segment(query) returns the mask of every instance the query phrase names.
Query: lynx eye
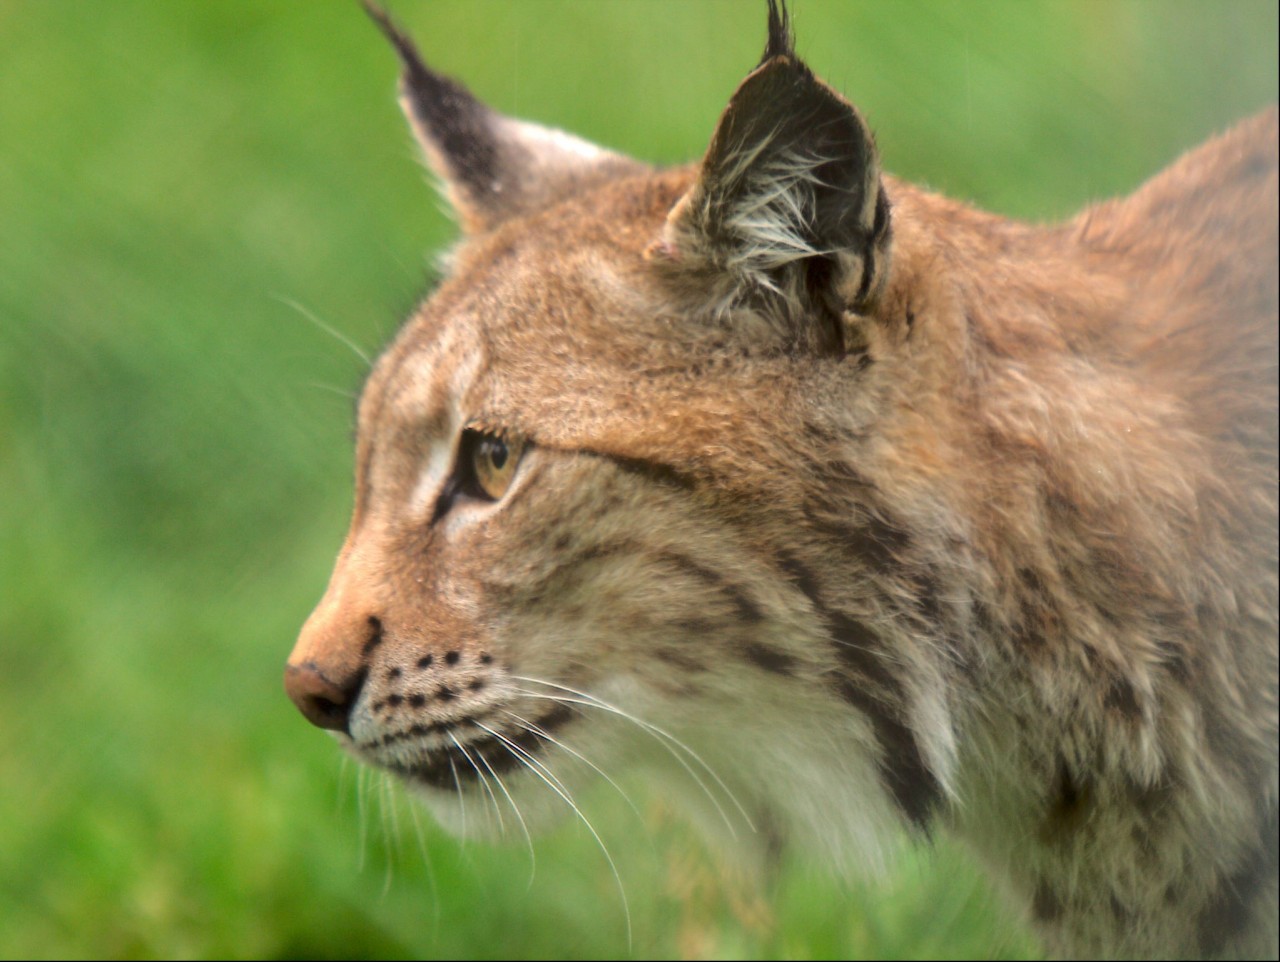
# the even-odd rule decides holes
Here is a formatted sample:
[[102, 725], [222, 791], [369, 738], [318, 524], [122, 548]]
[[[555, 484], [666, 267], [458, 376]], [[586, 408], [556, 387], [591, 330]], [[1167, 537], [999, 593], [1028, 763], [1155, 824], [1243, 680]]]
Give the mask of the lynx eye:
[[464, 436], [460, 464], [471, 483], [463, 486], [470, 488], [467, 493], [495, 501], [501, 499], [509, 488], [525, 446], [523, 439], [514, 436], [502, 437], [491, 433], [468, 430]]

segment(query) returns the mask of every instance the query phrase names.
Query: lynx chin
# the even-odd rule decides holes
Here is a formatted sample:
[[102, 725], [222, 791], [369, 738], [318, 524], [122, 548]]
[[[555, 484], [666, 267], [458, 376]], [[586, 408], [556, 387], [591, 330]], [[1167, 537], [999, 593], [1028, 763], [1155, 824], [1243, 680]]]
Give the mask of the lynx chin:
[[770, 0], [764, 56], [732, 95], [700, 163], [664, 170], [494, 111], [429, 66], [381, 10], [369, 9], [402, 60], [401, 103], [462, 227], [447, 276], [374, 365], [359, 401], [354, 516], [326, 593], [303, 628], [285, 672], [286, 691], [304, 715], [364, 762], [400, 775], [447, 825], [461, 829], [465, 807], [506, 806], [531, 826], [562, 815], [580, 786], [625, 767], [646, 769], [738, 846], [795, 846], [848, 869], [866, 863], [887, 836], [954, 834], [975, 851], [1059, 956], [1277, 956], [1277, 110], [1272, 108], [1184, 155], [1128, 197], [1101, 203], [1058, 225], [1032, 226], [982, 212], [886, 175], [864, 117], [797, 58], [786, 10]]

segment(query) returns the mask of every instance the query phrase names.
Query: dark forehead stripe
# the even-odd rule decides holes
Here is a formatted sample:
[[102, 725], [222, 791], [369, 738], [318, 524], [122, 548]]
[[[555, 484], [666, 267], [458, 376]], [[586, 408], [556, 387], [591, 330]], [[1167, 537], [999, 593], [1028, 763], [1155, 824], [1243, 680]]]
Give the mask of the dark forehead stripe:
[[877, 764], [883, 781], [898, 807], [913, 824], [927, 832], [932, 813], [942, 800], [941, 786], [927, 766], [914, 732], [903, 720], [908, 713], [905, 689], [884, 657], [879, 637], [864, 624], [825, 604], [820, 595], [818, 578], [808, 567], [793, 557], [781, 553], [779, 563], [795, 587], [808, 599], [832, 643], [832, 650], [847, 672], [836, 679], [835, 690], [841, 698], [859, 710], [870, 722], [881, 750]]

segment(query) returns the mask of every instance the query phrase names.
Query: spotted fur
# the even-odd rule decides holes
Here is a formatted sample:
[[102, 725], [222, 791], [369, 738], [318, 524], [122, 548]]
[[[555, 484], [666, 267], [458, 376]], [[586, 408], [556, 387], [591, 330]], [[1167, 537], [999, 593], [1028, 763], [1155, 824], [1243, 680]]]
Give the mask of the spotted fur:
[[[285, 683], [301, 710], [365, 761], [402, 775], [450, 825], [481, 830], [463, 811], [519, 809], [521, 825], [556, 815], [579, 785], [623, 764], [648, 769], [739, 839], [804, 846], [845, 869], [873, 860], [886, 836], [950, 831], [969, 842], [1061, 955], [1276, 956], [1277, 895], [1277, 114], [1274, 107], [1184, 156], [1129, 197], [1101, 204], [1058, 226], [1033, 227], [983, 213], [883, 175], [868, 125], [796, 57], [784, 10], [771, 2], [766, 54], [732, 98], [700, 164], [663, 171], [496, 113], [429, 68], [386, 16], [372, 11], [404, 60], [404, 108], [465, 229], [447, 278], [378, 360], [360, 399], [355, 514], [328, 588], [291, 655]], [[493, 500], [465, 484], [467, 432], [528, 441], [509, 488]]]

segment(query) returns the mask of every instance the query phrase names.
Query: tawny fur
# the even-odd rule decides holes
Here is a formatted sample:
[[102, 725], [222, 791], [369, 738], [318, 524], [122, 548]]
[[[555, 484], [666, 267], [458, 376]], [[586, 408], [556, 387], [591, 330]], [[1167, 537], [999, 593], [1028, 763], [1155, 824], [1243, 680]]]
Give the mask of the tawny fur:
[[[733, 138], [783, 81], [848, 123], [843, 143], [864, 135], [857, 113], [798, 64], [780, 19], [761, 67], [740, 88], [702, 165], [659, 172], [607, 153], [593, 169], [588, 151], [485, 112], [467, 117], [466, 136], [518, 137], [494, 155], [538, 155], [537, 169], [571, 172], [499, 197], [461, 168], [456, 143], [413, 93], [414, 60], [407, 59], [407, 108], [468, 229], [447, 278], [377, 363], [360, 400], [355, 517], [330, 585], [290, 659], [289, 693], [359, 755], [420, 785], [445, 820], [509, 789], [529, 816], [561, 806], [543, 774], [571, 788], [622, 761], [653, 768], [744, 834], [813, 847], [844, 868], [868, 860], [887, 833], [947, 828], [966, 840], [1025, 908], [1057, 955], [1276, 956], [1277, 900], [1277, 110], [1271, 109], [1183, 157], [1128, 198], [1095, 205], [1065, 224], [1037, 228], [990, 215], [880, 175], [868, 135], [848, 169], [814, 167], [828, 145], [751, 142], [758, 157], [739, 154]], [[497, 500], [447, 497], [464, 429], [529, 439], [510, 488]], [[823, 184], [844, 173], [858, 210], [820, 231]], [[677, 760], [666, 733], [698, 753]], [[384, 20], [406, 59], [413, 48]]]

